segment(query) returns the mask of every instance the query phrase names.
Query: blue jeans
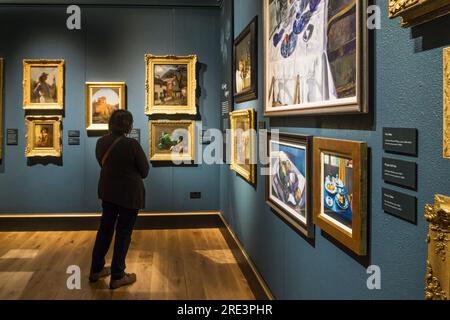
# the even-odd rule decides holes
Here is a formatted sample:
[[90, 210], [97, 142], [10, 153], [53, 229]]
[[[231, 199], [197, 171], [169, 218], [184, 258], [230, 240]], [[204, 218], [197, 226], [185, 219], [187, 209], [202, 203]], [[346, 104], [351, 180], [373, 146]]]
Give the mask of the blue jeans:
[[99, 273], [105, 267], [105, 258], [111, 244], [115, 229], [116, 233], [115, 238], [113, 257], [111, 267], [111, 279], [116, 280], [123, 278], [125, 274], [126, 265], [125, 260], [131, 242], [131, 238], [133, 230], [139, 210], [135, 209], [129, 209], [104, 201], [102, 204], [103, 212], [92, 255], [92, 260], [91, 273]]

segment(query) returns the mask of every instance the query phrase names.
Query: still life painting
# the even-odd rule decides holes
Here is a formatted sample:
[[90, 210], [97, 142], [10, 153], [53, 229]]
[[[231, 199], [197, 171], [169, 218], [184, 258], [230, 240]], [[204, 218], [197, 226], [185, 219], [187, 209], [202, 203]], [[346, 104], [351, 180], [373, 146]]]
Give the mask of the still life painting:
[[195, 158], [195, 122], [182, 120], [178, 121], [160, 120], [150, 121], [150, 161], [193, 161]]
[[149, 54], [145, 56], [147, 73], [146, 86], [146, 114], [150, 115], [155, 114], [186, 114], [193, 115], [197, 114], [196, 101], [196, 68], [197, 58], [195, 55], [187, 56], [154, 56]]
[[264, 27], [265, 111], [266, 115], [308, 114], [350, 112], [367, 112], [366, 75], [367, 56], [366, 47], [367, 39], [365, 23], [366, 1], [348, 0], [264, 0]]
[[86, 85], [86, 129], [89, 131], [108, 131], [108, 124], [110, 117], [114, 111], [126, 109], [126, 86], [124, 82], [88, 82]]
[[62, 116], [26, 116], [26, 157], [61, 157], [62, 153], [61, 128], [61, 124]]
[[23, 60], [23, 105], [24, 109], [31, 109], [39, 110], [44, 109], [51, 110], [53, 109], [60, 110], [64, 108], [64, 60]]
[[296, 229], [308, 237], [312, 237], [312, 219], [310, 215], [310, 186], [309, 161], [310, 153], [309, 149], [311, 137], [305, 136], [281, 133], [276, 140], [271, 133], [269, 137], [270, 173], [267, 177], [267, 203], [273, 210]]

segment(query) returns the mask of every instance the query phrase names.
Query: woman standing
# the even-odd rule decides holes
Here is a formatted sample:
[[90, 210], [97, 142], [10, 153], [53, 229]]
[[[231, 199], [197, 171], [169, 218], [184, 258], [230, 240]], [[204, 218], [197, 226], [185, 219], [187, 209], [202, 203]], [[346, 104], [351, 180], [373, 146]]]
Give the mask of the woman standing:
[[[103, 212], [93, 251], [91, 271], [89, 281], [96, 282], [101, 278], [111, 275], [110, 289], [116, 289], [136, 282], [136, 274], [125, 273], [126, 266], [125, 261], [131, 240], [132, 233], [139, 210], [145, 207], [145, 188], [142, 180], [148, 176], [149, 164], [142, 148], [136, 140], [125, 137], [131, 131], [133, 124], [133, 118], [130, 112], [123, 110], [117, 110], [111, 116], [109, 123], [109, 134], [99, 139], [96, 148], [96, 157], [101, 168], [101, 173], [98, 188], [98, 195], [102, 202]], [[116, 232], [113, 257], [111, 267], [105, 267], [105, 257], [109, 249], [114, 233], [114, 228]]]

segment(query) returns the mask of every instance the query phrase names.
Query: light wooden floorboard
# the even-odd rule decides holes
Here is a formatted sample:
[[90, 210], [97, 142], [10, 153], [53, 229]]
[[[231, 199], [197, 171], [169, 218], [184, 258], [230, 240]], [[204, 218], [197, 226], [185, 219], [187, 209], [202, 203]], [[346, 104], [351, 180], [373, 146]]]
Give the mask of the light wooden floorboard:
[[[127, 272], [137, 272], [138, 282], [131, 286], [113, 291], [109, 290], [109, 278], [102, 280], [95, 284], [90, 284], [88, 278], [92, 249], [96, 233], [91, 231], [71, 232], [0, 232], [0, 299], [87, 300], [99, 299], [104, 300], [115, 299], [162, 300], [173, 299], [177, 300], [208, 299], [220, 300], [225, 299], [235, 300], [254, 299], [255, 297], [219, 229], [209, 228], [207, 229], [183, 229], [135, 231], [127, 260]], [[81, 290], [68, 290], [66, 283], [69, 276], [66, 271], [71, 264], [81, 267]], [[106, 259], [109, 263], [112, 255], [111, 251]]]

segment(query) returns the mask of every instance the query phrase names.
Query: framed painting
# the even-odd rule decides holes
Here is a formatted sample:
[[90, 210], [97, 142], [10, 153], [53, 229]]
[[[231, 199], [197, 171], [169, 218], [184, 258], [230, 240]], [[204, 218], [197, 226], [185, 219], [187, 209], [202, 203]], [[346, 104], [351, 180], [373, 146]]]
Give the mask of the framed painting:
[[191, 162], [195, 160], [195, 121], [176, 120], [172, 121], [168, 120], [152, 120], [150, 123], [150, 161], [161, 161], [165, 162], [169, 161], [186, 162]]
[[389, 17], [392, 18], [401, 17], [401, 27], [410, 27], [418, 25], [450, 13], [450, 0], [389, 0]]
[[311, 156], [312, 136], [307, 136], [282, 133], [278, 135], [269, 134], [268, 139], [268, 149], [270, 161], [270, 173], [266, 178], [266, 202], [273, 210], [278, 215], [295, 229], [308, 238], [314, 237], [314, 229], [311, 212], [312, 213], [311, 193], [312, 189], [311, 164]]
[[126, 110], [126, 86], [125, 82], [86, 82], [86, 129], [89, 131], [107, 131], [110, 117], [115, 110]]
[[234, 41], [234, 73], [235, 77], [234, 86], [234, 93], [235, 101], [239, 103], [251, 100], [257, 99], [258, 95], [258, 64], [257, 55], [258, 57], [257, 48], [257, 25], [258, 21], [257, 15]]
[[3, 74], [4, 62], [3, 58], [0, 58], [0, 160], [4, 159], [3, 158], [3, 112], [4, 114], [3, 105], [3, 86], [4, 88], [3, 79]]
[[62, 116], [26, 116], [26, 157], [62, 157], [62, 134], [61, 132]]
[[238, 110], [230, 113], [231, 141], [231, 162], [230, 169], [242, 176], [247, 181], [252, 184], [256, 183], [255, 140], [255, 109], [245, 109], [243, 110]]
[[64, 107], [64, 60], [31, 60], [27, 59], [23, 61], [23, 108], [27, 110], [62, 110]]
[[443, 154], [445, 159], [450, 159], [450, 47], [444, 49], [443, 58], [443, 138]]
[[197, 85], [196, 78], [196, 69], [197, 55], [183, 56], [156, 56], [149, 54], [145, 55], [146, 67], [146, 115], [161, 114], [166, 114], [170, 115], [177, 114], [197, 115], [196, 98], [196, 89]]
[[361, 256], [366, 255], [367, 251], [367, 144], [363, 142], [318, 138], [314, 138], [313, 156], [314, 172], [314, 221], [317, 226], [355, 253]]
[[350, 113], [368, 113], [368, 35], [366, 25], [367, 0], [330, 0], [326, 1], [314, 0], [295, 0], [291, 1], [277, 0], [263, 0], [264, 50], [264, 108], [266, 116], [304, 115]]

